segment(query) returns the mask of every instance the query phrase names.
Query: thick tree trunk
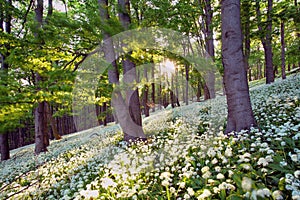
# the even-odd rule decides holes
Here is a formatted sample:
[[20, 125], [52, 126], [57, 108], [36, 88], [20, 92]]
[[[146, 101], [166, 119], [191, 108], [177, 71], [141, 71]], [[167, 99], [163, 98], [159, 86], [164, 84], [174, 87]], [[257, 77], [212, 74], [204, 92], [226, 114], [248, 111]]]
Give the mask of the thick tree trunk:
[[[6, 160], [8, 160], [10, 157], [9, 148], [8, 133], [6, 132], [2, 133], [0, 133], [0, 141], [1, 157], [1, 161]], [[7, 79], [9, 66], [6, 62], [5, 60], [5, 56], [1, 56], [3, 57], [1, 58], [3, 63], [1, 63], [1, 72], [2, 72], [4, 76], [3, 77], [4, 80], [3, 81], [5, 86], [7, 86]], [[6, 93], [2, 95], [7, 95]]]
[[[142, 122], [139, 99], [138, 93], [138, 89], [128, 89], [126, 92], [126, 102], [123, 98], [121, 92], [116, 89], [113, 94], [112, 100], [112, 104], [115, 109], [115, 115], [124, 133], [124, 140], [127, 141], [132, 140], [134, 141], [140, 138], [145, 139], [146, 137], [143, 131], [142, 126]], [[118, 85], [119, 81], [117, 66], [115, 58], [115, 53], [112, 39], [110, 37], [108, 31], [104, 30], [104, 43], [103, 48], [105, 59], [109, 62], [111, 62], [112, 66], [108, 72], [110, 84], [111, 83]], [[125, 58], [123, 61], [124, 75], [124, 83], [132, 83], [136, 80], [136, 76], [135, 65], [129, 59]], [[130, 18], [128, 14], [129, 6], [129, 1], [120, 1], [118, 2], [120, 10], [119, 16], [122, 26], [127, 30], [130, 23]], [[101, 21], [102, 25], [107, 25], [107, 21], [109, 18], [107, 7], [108, 7], [108, 0], [98, 0], [99, 5]]]
[[9, 148], [8, 137], [8, 133], [0, 133], [0, 143], [1, 157], [1, 161], [8, 160], [10, 157]]
[[242, 48], [242, 38], [240, 16], [240, 0], [223, 0], [221, 5], [222, 35], [222, 60], [224, 68], [224, 79], [228, 109], [227, 126], [225, 132], [226, 133], [234, 131], [239, 131], [245, 129], [250, 129], [251, 126], [255, 126], [256, 124], [251, 106], [249, 93], [249, 89], [247, 79], [247, 73], [244, 67], [244, 64]]
[[47, 138], [46, 137], [45, 138], [47, 130], [45, 130], [45, 122], [44, 113], [45, 109], [44, 106], [45, 106], [44, 102], [40, 102], [42, 103], [38, 103], [38, 105], [35, 109], [34, 111], [35, 121], [35, 153], [37, 154], [47, 151], [47, 146], [45, 143], [45, 142]]
[[[2, 133], [0, 133], [0, 141], [1, 157], [1, 161], [6, 160], [8, 160], [10, 157], [9, 146], [8, 133], [6, 132]], [[4, 6], [1, 1], [0, 7], [1, 11], [0, 18], [0, 26], [1, 32], [4, 31], [3, 26], [4, 21], [5, 23], [5, 31], [7, 34], [11, 34], [11, 22], [12, 18], [10, 13], [9, 12], [4, 15], [5, 12], [4, 7]], [[1, 55], [0, 53], [1, 67], [1, 72], [2, 72], [4, 76], [3, 77], [4, 80], [2, 80], [4, 84], [4, 86], [7, 86], [8, 84], [8, 75], [9, 65], [6, 61], [6, 57], [10, 56], [8, 52], [6, 55]], [[7, 1], [8, 6], [12, 7], [12, 1], [10, 0]], [[10, 47], [8, 46], [6, 46], [6, 47], [9, 52]], [[6, 93], [2, 95], [6, 96], [8, 94]]]
[[285, 67], [286, 69], [285, 58], [285, 34], [284, 30], [285, 32], [285, 28], [284, 25], [285, 27], [284, 21], [281, 21], [281, 73], [282, 79], [286, 79], [286, 74]]
[[[256, 10], [258, 22], [258, 26], [261, 36], [261, 40], [263, 45], [265, 57], [265, 69], [266, 83], [269, 84], [273, 82], [274, 82], [275, 77], [274, 74], [273, 63], [272, 44], [272, 0], [268, 0], [267, 19], [267, 21], [266, 32], [264, 32], [261, 22], [261, 15], [259, 1], [256, 1]], [[263, 35], [264, 33], [265, 35], [265, 36]]]

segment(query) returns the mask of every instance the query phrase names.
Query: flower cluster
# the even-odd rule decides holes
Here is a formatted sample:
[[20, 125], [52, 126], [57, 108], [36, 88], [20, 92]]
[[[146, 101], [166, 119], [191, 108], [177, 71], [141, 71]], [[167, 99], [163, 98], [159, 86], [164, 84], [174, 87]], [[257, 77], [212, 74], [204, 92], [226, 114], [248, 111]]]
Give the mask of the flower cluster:
[[[160, 199], [277, 199], [300, 199], [300, 134], [300, 76], [295, 76], [283, 81], [278, 81], [271, 85], [257, 86], [251, 89], [252, 105], [259, 127], [226, 136], [223, 132], [226, 119], [226, 101], [224, 97], [218, 97], [213, 100], [180, 107], [171, 110], [159, 111], [144, 120], [144, 128], [149, 137], [149, 141], [128, 146], [120, 142], [121, 134], [116, 126], [80, 133], [65, 138], [61, 141], [53, 142], [50, 147], [48, 152], [37, 157], [29, 156], [33, 151], [32, 147], [25, 148], [14, 155], [12, 160], [0, 164], [0, 199], [24, 199], [28, 198], [39, 199]], [[93, 131], [100, 132], [98, 137], [92, 136]]]

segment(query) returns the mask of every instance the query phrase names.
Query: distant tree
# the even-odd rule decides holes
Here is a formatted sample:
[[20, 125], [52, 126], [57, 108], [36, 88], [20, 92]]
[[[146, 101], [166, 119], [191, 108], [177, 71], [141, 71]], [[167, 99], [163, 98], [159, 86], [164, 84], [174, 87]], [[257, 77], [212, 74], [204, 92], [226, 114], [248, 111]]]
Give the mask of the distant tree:
[[258, 24], [259, 33], [261, 41], [263, 45], [265, 56], [265, 65], [266, 69], [265, 71], [266, 79], [266, 83], [269, 84], [273, 82], [274, 82], [275, 75], [274, 77], [273, 61], [272, 42], [272, 14], [273, 2], [272, 0], [268, 0], [267, 11], [267, 18], [266, 25], [267, 26], [263, 27], [261, 17], [262, 19], [260, 8], [260, 1], [256, 0], [256, 9]]
[[222, 59], [224, 70], [224, 80], [228, 109], [227, 126], [225, 132], [226, 133], [234, 131], [239, 131], [245, 129], [250, 129], [250, 127], [256, 125], [251, 105], [249, 93], [249, 88], [247, 80], [247, 71], [245, 70], [244, 63], [242, 47], [242, 38], [240, 14], [240, 0], [223, 0], [221, 4], [221, 18], [222, 26], [221, 24], [222, 38]]
[[[206, 53], [208, 53], [210, 57], [214, 60], [215, 54], [214, 46], [213, 31], [213, 17], [212, 4], [211, 0], [206, 0], [204, 1], [205, 7], [204, 5], [205, 17], [205, 30], [204, 28], [205, 36], [205, 41]], [[205, 81], [206, 81], [204, 85], [204, 96], [205, 100], [215, 98], [215, 73], [216, 73], [213, 69], [209, 69], [206, 76]]]

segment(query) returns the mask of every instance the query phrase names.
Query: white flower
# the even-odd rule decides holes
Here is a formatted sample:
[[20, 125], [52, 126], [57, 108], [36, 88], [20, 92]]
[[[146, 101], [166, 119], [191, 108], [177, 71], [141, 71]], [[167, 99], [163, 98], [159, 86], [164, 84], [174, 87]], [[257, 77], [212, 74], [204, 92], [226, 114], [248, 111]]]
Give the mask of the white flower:
[[211, 196], [211, 194], [210, 190], [206, 189], [204, 189], [202, 194], [196, 198], [199, 200], [203, 200]]
[[211, 172], [208, 171], [206, 172], [202, 175], [202, 178], [207, 179], [211, 176]]
[[245, 177], [243, 177], [242, 182], [242, 187], [244, 191], [251, 191], [252, 187], [252, 182], [251, 178]]
[[190, 195], [189, 194], [185, 194], [184, 197], [184, 199], [190, 199]]
[[140, 195], [144, 195], [148, 193], [148, 190], [146, 189], [142, 189], [144, 190], [141, 190], [137, 193]]
[[272, 194], [272, 195], [275, 200], [282, 200], [285, 198], [282, 196], [282, 192], [279, 190], [275, 190]]
[[216, 178], [220, 180], [225, 178], [225, 176], [223, 174], [219, 173], [218, 173], [216, 177]]
[[193, 188], [189, 188], [191, 187], [187, 188], [187, 191], [190, 196], [194, 196], [195, 192], [194, 192]]
[[175, 194], [176, 193], [176, 189], [174, 187], [170, 187], [170, 190], [171, 194]]
[[160, 179], [168, 179], [173, 175], [169, 172], [163, 172], [162, 174], [161, 172]]
[[300, 177], [300, 170], [298, 170], [294, 172], [294, 176], [299, 179]]
[[231, 147], [227, 147], [225, 151], [225, 156], [230, 157], [232, 156], [232, 148]]
[[162, 183], [162, 185], [166, 187], [169, 186], [169, 181], [167, 180], [163, 180]]
[[210, 168], [207, 166], [206, 166], [202, 168], [201, 171], [203, 173], [207, 172], [207, 170], [208, 172]]
[[266, 188], [262, 189], [258, 189], [257, 192], [257, 196], [259, 196], [263, 198], [268, 197], [271, 195], [270, 190]]
[[215, 169], [216, 172], [220, 172], [221, 171], [221, 167], [220, 166], [216, 166]]
[[259, 165], [267, 166], [268, 164], [267, 160], [264, 158], [259, 158], [258, 162], [256, 163]]
[[180, 188], [185, 188], [185, 182], [182, 182], [178, 183], [179, 187]]
[[214, 165], [218, 163], [218, 160], [215, 158], [210, 162]]
[[294, 162], [298, 162], [298, 155], [297, 154], [293, 154], [289, 153], [289, 157], [290, 156], [292, 161]]
[[80, 193], [80, 195], [85, 197], [85, 199], [90, 199], [97, 198], [99, 196], [99, 192], [96, 190], [81, 190]]
[[102, 178], [101, 181], [101, 186], [106, 189], [109, 187], [115, 188], [117, 185], [111, 178], [105, 177], [106, 178]]
[[285, 161], [281, 161], [280, 164], [280, 166], [285, 167], [283, 166], [287, 166], [287, 162]]

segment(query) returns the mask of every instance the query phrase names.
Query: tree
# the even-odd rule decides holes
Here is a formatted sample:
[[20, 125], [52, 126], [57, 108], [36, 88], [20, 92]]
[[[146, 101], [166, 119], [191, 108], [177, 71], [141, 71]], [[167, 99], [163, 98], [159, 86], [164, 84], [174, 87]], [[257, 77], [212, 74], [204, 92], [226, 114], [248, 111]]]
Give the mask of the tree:
[[[138, 89], [126, 88], [126, 97], [124, 101], [121, 91], [119, 87], [120, 83], [119, 80], [114, 48], [112, 39], [109, 31], [104, 29], [103, 31], [104, 39], [104, 46], [103, 50], [105, 58], [108, 62], [111, 62], [111, 66], [108, 72], [109, 77], [109, 81], [115, 85], [115, 89], [112, 95], [112, 105], [115, 110], [115, 115], [124, 133], [124, 141], [135, 141], [139, 139], [145, 139], [146, 137], [143, 131], [142, 126], [141, 113], [138, 93]], [[125, 57], [122, 62], [124, 75], [124, 82], [132, 85], [136, 78], [135, 64], [127, 57]], [[120, 21], [122, 26], [125, 30], [129, 28], [130, 23], [129, 8], [129, 1], [119, 1], [118, 3], [120, 11], [119, 16]], [[99, 5], [101, 20], [101, 24], [104, 28], [106, 26], [109, 19], [108, 8], [108, 0], [98, 0]]]
[[274, 77], [273, 61], [272, 44], [272, 10], [273, 4], [272, 0], [268, 0], [267, 13], [267, 20], [265, 30], [262, 25], [260, 7], [260, 1], [256, 0], [256, 10], [258, 23], [258, 27], [261, 40], [261, 41], [263, 45], [265, 56], [266, 78], [266, 83], [269, 84], [273, 82], [274, 82], [275, 75]]
[[222, 38], [222, 59], [224, 70], [224, 80], [228, 110], [227, 125], [225, 133], [229, 133], [233, 131], [239, 131], [245, 129], [250, 129], [250, 127], [256, 125], [251, 105], [249, 93], [249, 88], [247, 80], [247, 73], [244, 67], [244, 64], [242, 48], [242, 37], [240, 15], [240, 0], [223, 0], [221, 4], [221, 18], [222, 26], [221, 24]]
[[[0, 54], [1, 64], [0, 73], [1, 71], [1, 81], [5, 88], [8, 84], [8, 75], [9, 65], [5, 58], [9, 56], [9, 52], [10, 46], [5, 46], [8, 50], [5, 56]], [[1, 28], [1, 32], [4, 32], [3, 22], [5, 22], [5, 31], [7, 34], [11, 34], [11, 22], [12, 18], [10, 13], [6, 7], [5, 17], [3, 13], [5, 5], [2, 4], [2, 1], [0, 4], [1, 12], [0, 21], [1, 25], [0, 30]], [[6, 160], [10, 158], [9, 149], [8, 133], [7, 132], [1, 133], [0, 131], [0, 141], [1, 157], [1, 161]], [[9, 9], [13, 8], [12, 7], [12, 1], [8, 0], [7, 3]], [[4, 90], [2, 95], [4, 96], [9, 95]]]
[[[205, 9], [204, 7], [205, 13], [205, 43], [206, 51], [213, 60], [214, 60], [215, 52], [214, 53], [213, 29], [213, 25], [212, 21], [213, 17], [213, 13], [211, 4], [211, 0], [205, 0], [204, 5], [205, 3]], [[204, 92], [205, 100], [215, 98], [215, 73], [213, 69], [209, 69], [205, 79], [206, 81], [204, 87]]]
[[[47, 106], [45, 101], [38, 102], [38, 106], [34, 109], [35, 123], [35, 153], [38, 154], [47, 151], [47, 147], [49, 144], [49, 140], [47, 128]], [[37, 0], [37, 6], [35, 10], [37, 26], [37, 29], [35, 33], [35, 37], [39, 40], [40, 35], [39, 31], [41, 31], [43, 22], [43, 9], [44, 5], [43, 4], [43, 0]], [[39, 72], [35, 72], [35, 83], [37, 87], [37, 91], [40, 91], [41, 89], [39, 85], [43, 80], [41, 75]]]
[[250, 25], [251, 25], [250, 21], [251, 13], [251, 3], [249, 0], [245, 0], [241, 2], [242, 25], [242, 29], [244, 45], [243, 46], [244, 48], [243, 53], [244, 51], [244, 56], [245, 68], [249, 73], [248, 78], [250, 82], [252, 80], [252, 76], [251, 69], [249, 66], [250, 48], [250, 43], [251, 45], [250, 38], [250, 33], [251, 29]]
[[281, 30], [280, 28], [281, 32], [280, 30], [281, 36], [281, 73], [282, 79], [286, 79], [286, 76], [285, 67], [286, 69], [285, 65], [286, 67], [285, 60], [285, 32], [284, 34], [285, 26], [284, 28], [285, 24], [283, 20], [282, 20], [280, 24]]

